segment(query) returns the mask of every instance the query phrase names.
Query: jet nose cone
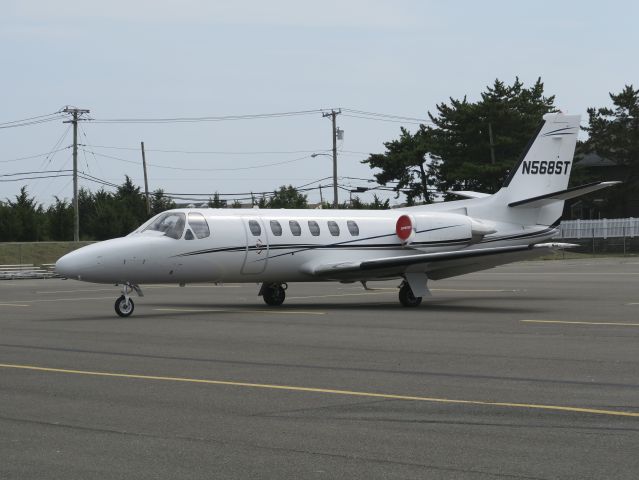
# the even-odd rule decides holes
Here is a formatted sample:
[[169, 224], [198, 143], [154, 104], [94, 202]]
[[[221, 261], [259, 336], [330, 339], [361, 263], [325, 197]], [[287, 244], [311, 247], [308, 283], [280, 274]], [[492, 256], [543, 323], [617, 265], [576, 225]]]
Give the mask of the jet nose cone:
[[81, 268], [81, 263], [77, 252], [72, 252], [65, 255], [56, 261], [55, 268], [55, 272], [59, 275], [63, 277], [70, 278], [75, 278], [80, 279], [80, 275], [79, 271]]

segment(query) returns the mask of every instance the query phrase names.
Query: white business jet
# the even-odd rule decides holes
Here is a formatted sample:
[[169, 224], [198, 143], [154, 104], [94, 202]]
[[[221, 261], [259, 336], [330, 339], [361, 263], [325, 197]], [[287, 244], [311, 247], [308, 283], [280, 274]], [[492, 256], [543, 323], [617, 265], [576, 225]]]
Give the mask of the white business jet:
[[581, 117], [561, 114], [547, 114], [501, 189], [493, 195], [468, 191], [452, 192], [466, 198], [462, 200], [382, 211], [342, 210], [176, 209], [158, 214], [127, 236], [85, 246], [60, 258], [56, 264], [56, 271], [61, 276], [82, 281], [122, 285], [122, 295], [114, 302], [117, 315], [130, 316], [134, 309], [131, 293], [142, 296], [140, 285], [146, 283], [251, 282], [261, 283], [259, 294], [268, 305], [277, 306], [283, 303], [288, 282], [337, 281], [347, 283], [394, 279], [400, 279], [399, 300], [404, 307], [416, 307], [429, 292], [427, 282], [452, 277], [538, 256], [571, 245], [548, 242], [556, 233], [565, 200], [610, 186], [618, 182], [600, 182], [567, 189]]

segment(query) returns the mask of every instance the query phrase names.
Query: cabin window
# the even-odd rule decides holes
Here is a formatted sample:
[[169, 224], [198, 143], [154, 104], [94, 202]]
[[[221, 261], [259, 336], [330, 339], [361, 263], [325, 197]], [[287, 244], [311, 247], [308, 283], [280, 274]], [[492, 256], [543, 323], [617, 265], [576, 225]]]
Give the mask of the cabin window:
[[186, 214], [179, 212], [167, 212], [159, 216], [143, 231], [156, 231], [164, 233], [164, 235], [178, 240], [181, 237], [185, 227], [186, 219]]
[[192, 230], [191, 235], [195, 234], [198, 239], [202, 239], [210, 236], [210, 230], [207, 222], [205, 218], [202, 214], [195, 212], [190, 212], [188, 215], [188, 221], [189, 225]]
[[282, 229], [281, 225], [278, 221], [274, 220], [271, 220], [270, 223], [271, 230], [274, 236], [281, 236], [282, 234]]
[[186, 240], [193, 240], [195, 237], [192, 232], [191, 229], [187, 229], [184, 238]]
[[349, 231], [352, 236], [359, 236], [359, 228], [356, 222], [351, 220], [347, 220], [347, 226]]
[[340, 234], [340, 229], [338, 225], [335, 221], [328, 221], [327, 224], [328, 224], [328, 228], [332, 236], [339, 236]]
[[315, 221], [310, 220], [309, 222], [308, 220], [308, 226], [310, 231], [313, 236], [319, 236], [320, 234], [320, 228], [319, 224]]
[[258, 222], [254, 220], [250, 220], [249, 223], [249, 228], [253, 236], [259, 236], [261, 233], [261, 228]]
[[289, 225], [291, 232], [294, 236], [300, 236], [301, 234], [301, 228], [300, 224], [296, 221], [295, 220], [291, 220], [290, 222], [289, 220]]

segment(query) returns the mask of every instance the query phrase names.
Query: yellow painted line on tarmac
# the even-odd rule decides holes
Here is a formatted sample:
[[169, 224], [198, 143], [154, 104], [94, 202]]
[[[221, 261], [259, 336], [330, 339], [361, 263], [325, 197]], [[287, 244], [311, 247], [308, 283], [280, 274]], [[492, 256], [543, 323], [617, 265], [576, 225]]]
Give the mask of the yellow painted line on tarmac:
[[0, 368], [52, 373], [131, 379], [213, 385], [294, 392], [312, 393], [395, 400], [466, 405], [557, 411], [576, 413], [639, 418], [639, 412], [600, 409], [569, 406], [538, 404], [454, 399], [433, 397], [392, 394], [345, 390], [270, 384], [253, 383], [219, 380], [202, 379], [179, 377], [161, 376], [67, 369], [43, 367], [30, 365], [8, 364], [0, 364]]
[[521, 320], [521, 322], [526, 323], [556, 324], [563, 324], [586, 325], [593, 325], [616, 326], [635, 326], [639, 327], [639, 323], [608, 322], [597, 322], [575, 321], [570, 321], [548, 320]]
[[182, 313], [234, 313], [238, 314], [243, 313], [259, 313], [274, 314], [278, 315], [283, 314], [293, 314], [316, 315], [325, 315], [326, 312], [292, 310], [268, 309], [252, 309], [254, 310], [246, 309], [201, 309], [179, 308], [155, 308], [152, 310], [158, 311]]
[[20, 304], [4, 303], [0, 303], [0, 306], [17, 307], [28, 307], [31, 305], [24, 304]]

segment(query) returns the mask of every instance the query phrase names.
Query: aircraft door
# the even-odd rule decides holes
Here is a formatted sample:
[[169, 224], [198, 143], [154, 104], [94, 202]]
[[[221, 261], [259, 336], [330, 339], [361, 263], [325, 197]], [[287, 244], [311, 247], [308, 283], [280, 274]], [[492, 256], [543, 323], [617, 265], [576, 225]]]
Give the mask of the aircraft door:
[[269, 250], [268, 235], [265, 225], [262, 219], [258, 217], [246, 217], [242, 219], [245, 231], [247, 243], [245, 260], [241, 270], [242, 274], [251, 275], [263, 273], [266, 268]]

